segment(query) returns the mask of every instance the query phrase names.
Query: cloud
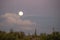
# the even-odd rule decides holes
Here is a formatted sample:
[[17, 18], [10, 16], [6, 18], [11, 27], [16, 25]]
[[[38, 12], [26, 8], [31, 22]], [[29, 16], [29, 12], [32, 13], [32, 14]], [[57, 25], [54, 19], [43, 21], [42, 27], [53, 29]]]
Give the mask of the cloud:
[[[32, 27], [36, 24], [35, 23], [29, 20], [22, 20], [18, 14], [14, 13], [6, 13], [0, 16], [0, 18], [3, 20], [0, 24], [1, 26], [5, 26], [4, 29], [6, 26], [6, 29], [11, 28], [15, 28], [17, 30], [23, 29], [24, 30], [30, 30], [35, 29]], [[16, 26], [17, 26], [17, 27], [16, 28]]]

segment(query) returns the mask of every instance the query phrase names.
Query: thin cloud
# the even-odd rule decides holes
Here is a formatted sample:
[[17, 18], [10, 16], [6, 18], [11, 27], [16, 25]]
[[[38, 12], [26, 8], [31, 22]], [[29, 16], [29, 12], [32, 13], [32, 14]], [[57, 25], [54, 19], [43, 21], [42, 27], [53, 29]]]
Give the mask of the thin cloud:
[[[4, 20], [0, 24], [3, 24], [1, 26], [6, 26], [10, 28], [10, 26], [14, 28], [19, 30], [19, 29], [32, 30], [33, 28], [32, 26], [34, 26], [35, 25], [35, 23], [29, 20], [23, 20], [20, 18], [20, 16], [14, 13], [6, 13], [0, 16], [0, 18], [4, 18]], [[14, 27], [16, 25], [17, 27]], [[16, 24], [14, 25], [14, 24]], [[14, 25], [14, 26], [13, 25]]]

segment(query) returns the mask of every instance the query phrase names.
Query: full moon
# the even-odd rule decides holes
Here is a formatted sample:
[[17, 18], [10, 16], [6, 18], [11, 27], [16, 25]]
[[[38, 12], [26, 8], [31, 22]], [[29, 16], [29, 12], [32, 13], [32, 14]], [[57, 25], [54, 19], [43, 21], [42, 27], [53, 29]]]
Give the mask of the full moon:
[[21, 16], [23, 16], [23, 11], [20, 11], [19, 14]]

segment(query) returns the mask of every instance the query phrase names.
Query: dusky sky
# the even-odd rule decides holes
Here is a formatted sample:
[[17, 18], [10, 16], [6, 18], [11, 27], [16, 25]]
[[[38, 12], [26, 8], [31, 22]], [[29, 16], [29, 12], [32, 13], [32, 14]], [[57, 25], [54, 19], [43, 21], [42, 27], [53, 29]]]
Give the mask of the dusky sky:
[[[0, 30], [5, 31], [10, 31], [8, 30], [13, 29], [15, 31], [24, 31], [26, 33], [34, 33], [35, 27], [36, 29], [38, 34], [41, 33], [51, 33], [52, 31], [53, 26], [55, 29], [55, 31], [59, 31], [60, 29], [60, 0], [0, 0]], [[18, 14], [19, 11], [23, 11], [24, 13], [24, 14], [21, 18]]]

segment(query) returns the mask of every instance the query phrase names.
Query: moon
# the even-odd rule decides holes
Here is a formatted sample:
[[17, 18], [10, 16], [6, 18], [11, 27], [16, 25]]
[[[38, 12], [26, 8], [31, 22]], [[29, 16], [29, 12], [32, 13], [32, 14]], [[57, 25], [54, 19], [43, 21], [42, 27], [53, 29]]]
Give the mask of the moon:
[[21, 16], [23, 16], [23, 11], [20, 11], [19, 14]]

